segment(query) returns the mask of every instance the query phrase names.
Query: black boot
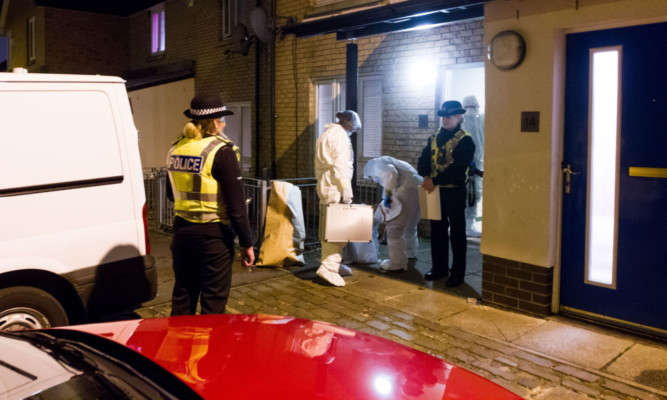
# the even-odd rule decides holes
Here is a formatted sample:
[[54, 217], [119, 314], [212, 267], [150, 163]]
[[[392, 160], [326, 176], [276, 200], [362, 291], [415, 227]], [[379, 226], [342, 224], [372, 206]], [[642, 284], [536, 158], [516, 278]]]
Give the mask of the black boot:
[[447, 277], [450, 275], [446, 272], [443, 272], [435, 271], [432, 269], [424, 275], [424, 279], [427, 281], [432, 281], [442, 279]]

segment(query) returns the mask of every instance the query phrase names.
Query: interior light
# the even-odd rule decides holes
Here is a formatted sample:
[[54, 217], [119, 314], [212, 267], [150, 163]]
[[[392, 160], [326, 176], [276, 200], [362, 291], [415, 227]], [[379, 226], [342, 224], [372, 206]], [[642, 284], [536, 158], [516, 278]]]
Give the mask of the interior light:
[[621, 52], [619, 48], [603, 48], [592, 51], [591, 86], [591, 106], [590, 161], [588, 221], [587, 278], [588, 282], [604, 285], [614, 286], [616, 258], [615, 249], [617, 226], [616, 220], [617, 210], [618, 145], [619, 126], [618, 128], [620, 62]]

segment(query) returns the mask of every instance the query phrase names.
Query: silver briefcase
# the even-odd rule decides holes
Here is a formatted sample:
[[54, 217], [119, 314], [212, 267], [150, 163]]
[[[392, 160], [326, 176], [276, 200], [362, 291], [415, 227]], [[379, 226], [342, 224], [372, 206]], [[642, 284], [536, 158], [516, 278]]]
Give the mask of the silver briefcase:
[[323, 222], [325, 224], [324, 231], [324, 242], [372, 242], [373, 210], [372, 205], [346, 204], [338, 203], [340, 204], [330, 204], [326, 206], [325, 218]]

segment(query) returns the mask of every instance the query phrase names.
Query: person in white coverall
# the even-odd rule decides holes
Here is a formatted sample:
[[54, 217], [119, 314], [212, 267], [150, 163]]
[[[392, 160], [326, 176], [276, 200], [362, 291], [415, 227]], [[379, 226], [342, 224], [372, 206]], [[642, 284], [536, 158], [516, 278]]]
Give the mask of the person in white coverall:
[[466, 225], [466, 235], [469, 237], [481, 237], [481, 231], [474, 226], [478, 211], [478, 204], [482, 196], [483, 172], [484, 166], [483, 162], [484, 150], [484, 115], [479, 112], [479, 104], [477, 98], [472, 95], [463, 98], [462, 105], [466, 112], [462, 128], [470, 134], [475, 145], [475, 151], [473, 161], [474, 170], [471, 166], [469, 176], [468, 199], [466, 203], [465, 215]]
[[[361, 122], [357, 112], [347, 110], [336, 113], [337, 123], [325, 124], [325, 130], [317, 140], [315, 158], [315, 171], [317, 182], [317, 192], [320, 202], [320, 238], [324, 239], [324, 226], [326, 205], [342, 202], [348, 204], [352, 203], [353, 194], [351, 183], [353, 175], [353, 153], [352, 146], [349, 136], [361, 128]], [[346, 244], [341, 242], [332, 243], [321, 240], [321, 264], [317, 272], [318, 276], [335, 286], [344, 286], [345, 282], [340, 275], [350, 275], [351, 271], [348, 267], [342, 264], [342, 251]]]
[[375, 182], [383, 186], [384, 192], [384, 200], [379, 207], [385, 216], [385, 221], [389, 259], [381, 262], [381, 269], [385, 271], [407, 271], [408, 258], [415, 258], [418, 247], [417, 229], [420, 218], [420, 214], [418, 190], [424, 180], [411, 165], [405, 162], [386, 155], [368, 161], [364, 168], [364, 175], [371, 178]]

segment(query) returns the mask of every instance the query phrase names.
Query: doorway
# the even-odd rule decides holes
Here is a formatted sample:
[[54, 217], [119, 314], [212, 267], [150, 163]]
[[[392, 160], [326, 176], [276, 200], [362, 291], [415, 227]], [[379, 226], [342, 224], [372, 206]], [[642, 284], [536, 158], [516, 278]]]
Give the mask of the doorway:
[[436, 109], [440, 107], [441, 103], [446, 100], [456, 100], [461, 102], [466, 111], [462, 128], [471, 135], [476, 147], [474, 158], [469, 173], [467, 192], [468, 197], [466, 205], [466, 232], [469, 242], [473, 242], [479, 247], [482, 229], [483, 199], [483, 189], [485, 110], [485, 71], [483, 62], [448, 66], [443, 70], [442, 89], [436, 93], [437, 102]]

